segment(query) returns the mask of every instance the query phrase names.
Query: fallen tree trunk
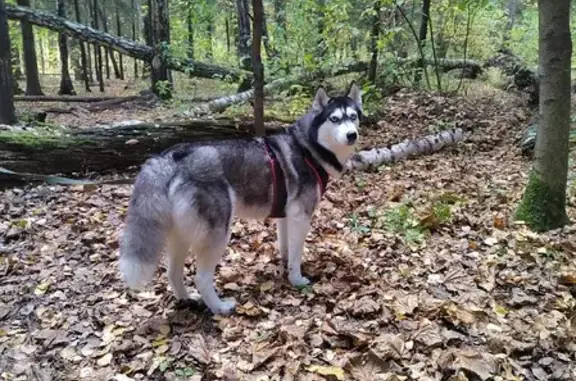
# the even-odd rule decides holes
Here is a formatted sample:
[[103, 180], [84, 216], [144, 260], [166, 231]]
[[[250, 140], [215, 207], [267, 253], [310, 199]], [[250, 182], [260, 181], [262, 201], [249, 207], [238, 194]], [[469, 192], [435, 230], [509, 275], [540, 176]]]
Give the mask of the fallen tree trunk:
[[[6, 6], [7, 15], [9, 19], [23, 21], [74, 37], [82, 41], [100, 45], [111, 49], [131, 57], [151, 63], [156, 54], [154, 48], [128, 39], [99, 31], [88, 26], [76, 23], [49, 13], [20, 6]], [[204, 63], [185, 58], [170, 56], [165, 57], [168, 69], [185, 72], [196, 77], [225, 80], [235, 82], [242, 80], [246, 78], [251, 80], [253, 77], [251, 72]]]
[[352, 170], [366, 170], [376, 168], [384, 164], [396, 162], [407, 158], [436, 152], [448, 146], [453, 145], [458, 142], [464, 140], [465, 136], [461, 128], [449, 131], [444, 131], [437, 134], [426, 136], [417, 140], [407, 140], [401, 143], [394, 145], [389, 148], [376, 148], [359, 152], [354, 155], [346, 164], [347, 169]]
[[[474, 79], [483, 71], [483, 66], [481, 63], [474, 60], [454, 59], [442, 58], [444, 59], [438, 59], [436, 63], [433, 59], [424, 59], [424, 65], [429, 66], [437, 66], [444, 72], [448, 72], [457, 69], [466, 69], [466, 77]], [[403, 65], [414, 67], [419, 64], [420, 58], [398, 58], [397, 62]]]
[[[55, 134], [37, 134], [24, 131], [0, 132], [0, 167], [9, 171], [30, 173], [46, 175], [56, 173], [67, 174], [127, 168], [131, 166], [139, 166], [149, 157], [162, 151], [178, 143], [211, 139], [222, 139], [254, 136], [252, 121], [236, 121], [228, 119], [196, 120], [163, 124], [152, 124], [135, 121], [127, 121], [116, 125], [78, 130], [65, 130]], [[347, 170], [364, 170], [377, 167], [385, 163], [391, 163], [413, 156], [435, 152], [464, 139], [462, 130], [453, 130], [411, 141], [406, 141], [387, 148], [362, 151], [356, 154], [347, 164]], [[265, 125], [267, 134], [276, 132], [280, 126]], [[0, 179], [13, 176], [0, 170]]]
[[[318, 70], [303, 74], [275, 80], [269, 83], [264, 86], [264, 94], [268, 94], [273, 91], [280, 91], [289, 87], [294, 84], [305, 82], [320, 77], [336, 76], [349, 73], [366, 71], [368, 67], [368, 63], [364, 62], [357, 62], [346, 66], [338, 68], [333, 68], [326, 70]], [[222, 112], [231, 105], [241, 103], [253, 98], [255, 90], [251, 89], [243, 92], [219, 98], [203, 104], [196, 106], [186, 114], [190, 116], [197, 116], [204, 115], [210, 112]]]
[[527, 92], [530, 97], [529, 101], [532, 106], [537, 106], [539, 98], [539, 85], [537, 73], [526, 65], [519, 57], [515, 55], [508, 49], [503, 48], [498, 51], [498, 54], [488, 60], [484, 66], [489, 67], [495, 67], [499, 68], [507, 75], [513, 77], [515, 86], [519, 90]]
[[[197, 120], [169, 123], [155, 124], [136, 121], [127, 121], [108, 126], [97, 126], [85, 129], [66, 129], [58, 131], [35, 132], [13, 129], [9, 131], [0, 131], [0, 166], [12, 170], [42, 174], [59, 173], [68, 173], [126, 168], [133, 165], [139, 165], [152, 154], [160, 152], [166, 148], [181, 142], [253, 136], [252, 123], [226, 119], [216, 120]], [[268, 132], [275, 129], [268, 124]]]
[[66, 95], [58, 96], [31, 96], [25, 95], [23, 96], [15, 96], [13, 101], [28, 102], [59, 102], [70, 103], [72, 102], [87, 103], [109, 101], [114, 100], [118, 101], [127, 100], [132, 100], [137, 98], [138, 96], [117, 97], [111, 96], [64, 96]]

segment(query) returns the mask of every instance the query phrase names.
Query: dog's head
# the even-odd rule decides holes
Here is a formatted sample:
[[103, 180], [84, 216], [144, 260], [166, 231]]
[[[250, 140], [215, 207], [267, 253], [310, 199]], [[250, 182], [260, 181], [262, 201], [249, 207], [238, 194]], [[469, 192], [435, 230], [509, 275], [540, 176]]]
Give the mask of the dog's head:
[[314, 99], [312, 108], [315, 117], [312, 127], [312, 137], [322, 146], [335, 154], [339, 159], [344, 160], [352, 153], [359, 137], [359, 125], [362, 114], [362, 108], [361, 91], [354, 81], [352, 82], [346, 95], [334, 97], [329, 97], [323, 87], [318, 88]]

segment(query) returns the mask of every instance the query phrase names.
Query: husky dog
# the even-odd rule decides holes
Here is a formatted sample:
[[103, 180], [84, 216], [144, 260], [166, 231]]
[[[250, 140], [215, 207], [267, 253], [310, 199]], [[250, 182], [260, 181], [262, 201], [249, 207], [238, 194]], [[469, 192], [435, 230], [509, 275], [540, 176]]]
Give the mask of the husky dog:
[[165, 245], [168, 259], [167, 276], [177, 300], [187, 300], [189, 296], [183, 281], [183, 269], [190, 247], [196, 256], [197, 262], [195, 285], [203, 300], [212, 313], [226, 315], [234, 310], [235, 300], [220, 300], [213, 286], [215, 270], [224, 253], [229, 241], [232, 218], [263, 219], [268, 217], [276, 219], [279, 248], [284, 267], [287, 263], [289, 282], [294, 286], [303, 286], [311, 282], [301, 274], [301, 256], [313, 213], [325, 190], [329, 177], [340, 177], [347, 159], [354, 153], [362, 110], [361, 91], [353, 81], [346, 95], [330, 98], [322, 87], [318, 88], [310, 111], [283, 131], [264, 137], [206, 142], [181, 143], [146, 161], [136, 179], [127, 214], [126, 223], [120, 246], [119, 268], [128, 287], [139, 289], [154, 277], [157, 265]]

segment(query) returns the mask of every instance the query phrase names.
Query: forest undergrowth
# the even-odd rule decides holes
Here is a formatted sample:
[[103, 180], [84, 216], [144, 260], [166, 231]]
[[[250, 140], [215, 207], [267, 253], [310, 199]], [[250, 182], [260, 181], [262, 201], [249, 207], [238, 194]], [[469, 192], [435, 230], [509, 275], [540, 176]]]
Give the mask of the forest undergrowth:
[[[382, 120], [362, 129], [361, 148], [384, 146], [458, 126], [471, 133], [469, 140], [437, 153], [382, 167], [378, 171], [349, 173], [331, 183], [313, 221], [303, 257], [303, 271], [314, 283], [298, 291], [281, 276], [273, 222], [234, 221], [231, 243], [217, 274], [216, 287], [222, 297], [236, 297], [238, 304], [235, 315], [215, 318], [205, 309], [179, 308], [175, 303], [162, 265], [153, 283], [143, 292], [126, 291], [117, 270], [118, 242], [132, 186], [62, 186], [34, 185], [4, 190], [0, 196], [0, 371], [4, 379], [71, 380], [422, 380], [576, 380], [576, 226], [537, 235], [512, 219], [532, 163], [521, 155], [518, 142], [532, 115], [514, 96], [454, 96], [403, 90], [382, 101]], [[95, 113], [90, 121], [171, 117], [178, 107]], [[567, 210], [572, 221], [576, 218], [576, 182], [572, 163]], [[84, 125], [79, 115], [59, 115], [54, 122]], [[187, 288], [193, 291], [194, 259], [190, 259], [185, 272]], [[134, 170], [104, 176], [129, 176]]]

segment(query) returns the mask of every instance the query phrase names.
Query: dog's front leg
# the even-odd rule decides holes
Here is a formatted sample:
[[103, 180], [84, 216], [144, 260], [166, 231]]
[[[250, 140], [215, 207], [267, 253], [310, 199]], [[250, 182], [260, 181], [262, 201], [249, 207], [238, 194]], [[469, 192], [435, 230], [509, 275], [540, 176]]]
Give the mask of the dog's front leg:
[[302, 276], [301, 271], [301, 258], [306, 236], [310, 228], [310, 217], [303, 213], [296, 214], [298, 215], [288, 217], [287, 223], [288, 249], [288, 276], [290, 283], [294, 286], [303, 286], [309, 284], [310, 282], [307, 278]]

